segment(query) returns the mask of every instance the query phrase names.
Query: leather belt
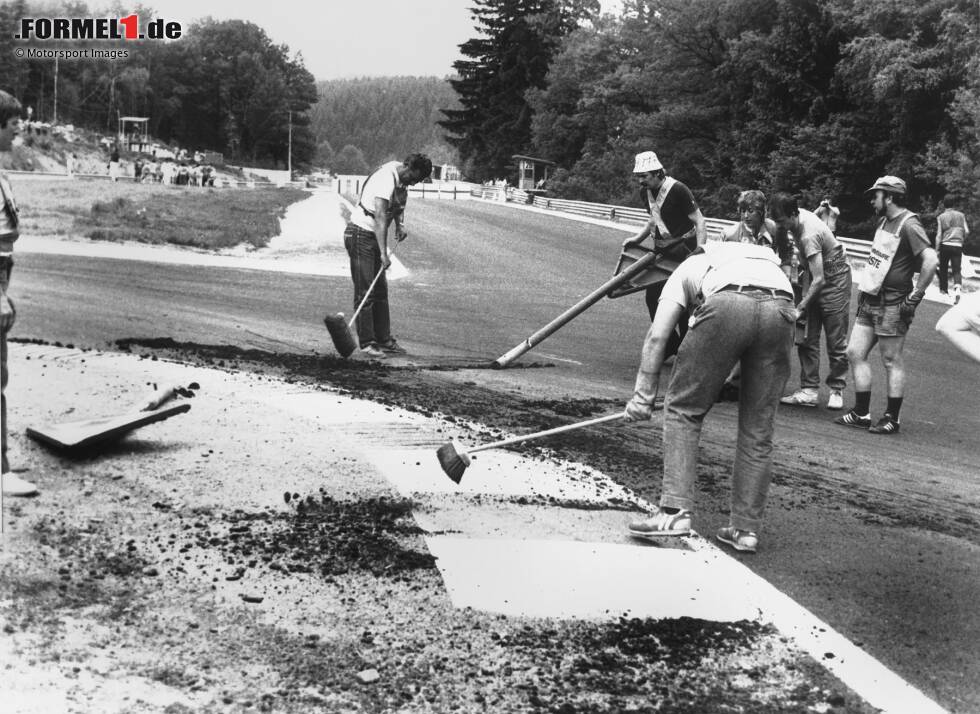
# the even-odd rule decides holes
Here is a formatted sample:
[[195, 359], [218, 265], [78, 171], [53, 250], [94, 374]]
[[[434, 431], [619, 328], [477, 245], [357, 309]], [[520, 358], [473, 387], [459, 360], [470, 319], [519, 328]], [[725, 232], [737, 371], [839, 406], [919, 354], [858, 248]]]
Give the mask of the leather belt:
[[741, 293], [760, 293], [769, 295], [776, 299], [783, 299], [793, 301], [795, 297], [788, 291], [756, 286], [748, 285], [729, 284], [721, 288], [717, 292], [729, 291]]

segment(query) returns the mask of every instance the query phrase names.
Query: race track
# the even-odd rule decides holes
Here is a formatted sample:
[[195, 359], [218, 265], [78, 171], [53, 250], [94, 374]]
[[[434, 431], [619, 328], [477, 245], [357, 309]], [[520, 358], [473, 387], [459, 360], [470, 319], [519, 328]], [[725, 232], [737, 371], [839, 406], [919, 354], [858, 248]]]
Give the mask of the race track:
[[[900, 436], [878, 437], [834, 426], [826, 409], [781, 409], [777, 434], [777, 473], [760, 554], [742, 561], [952, 711], [980, 711], [980, 577], [980, 490], [976, 468], [980, 412], [976, 407], [978, 370], [931, 329], [946, 307], [926, 302], [919, 310], [905, 349], [909, 376]], [[482, 202], [414, 200], [407, 211], [408, 241], [398, 251], [410, 274], [391, 284], [395, 333], [421, 365], [488, 363], [611, 276], [624, 232]], [[33, 254], [26, 247], [17, 260], [12, 290], [20, 314], [12, 337], [71, 343], [80, 347], [105, 347], [117, 340], [171, 338], [176, 341], [304, 355], [332, 354], [332, 345], [321, 323], [323, 313], [349, 309], [350, 287], [347, 278]], [[647, 319], [641, 294], [602, 301], [523, 358], [541, 368], [497, 371], [473, 369], [440, 373], [449, 384], [485, 386], [511, 396], [558, 401], [594, 398], [624, 402], [630, 392]], [[696, 528], [705, 534], [724, 524], [735, 409], [723, 403], [709, 417], [703, 437], [705, 474]], [[655, 499], [658, 463], [651, 463], [648, 477], [623, 476], [624, 485]], [[883, 371], [876, 364], [873, 410], [883, 407]], [[637, 435], [655, 442], [659, 435], [652, 429]], [[487, 404], [487, 421], [494, 419], [494, 404]]]

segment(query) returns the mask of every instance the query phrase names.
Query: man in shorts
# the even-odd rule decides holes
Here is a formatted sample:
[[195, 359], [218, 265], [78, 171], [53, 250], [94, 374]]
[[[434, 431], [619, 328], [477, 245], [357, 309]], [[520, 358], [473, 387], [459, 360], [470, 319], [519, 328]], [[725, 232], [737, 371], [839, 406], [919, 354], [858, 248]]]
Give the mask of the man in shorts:
[[[855, 389], [855, 405], [849, 412], [834, 420], [836, 424], [869, 430], [871, 434], [898, 434], [906, 374], [903, 352], [906, 335], [916, 310], [937, 271], [938, 257], [919, 218], [905, 207], [907, 191], [905, 182], [896, 176], [881, 176], [867, 192], [872, 194], [871, 204], [880, 218], [866, 265], [858, 281], [858, 305], [855, 322], [847, 347], [847, 356], [851, 364]], [[884, 415], [873, 425], [870, 414], [872, 374], [868, 356], [876, 343], [879, 347], [887, 382], [887, 405]], [[920, 276], [914, 286], [912, 279], [917, 270]]]

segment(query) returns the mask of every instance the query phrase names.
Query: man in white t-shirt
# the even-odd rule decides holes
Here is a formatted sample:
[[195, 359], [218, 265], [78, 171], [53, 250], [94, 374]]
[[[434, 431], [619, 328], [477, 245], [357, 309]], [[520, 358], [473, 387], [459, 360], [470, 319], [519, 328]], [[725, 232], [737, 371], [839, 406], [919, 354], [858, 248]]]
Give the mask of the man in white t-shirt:
[[[407, 187], [419, 182], [430, 176], [432, 168], [431, 161], [425, 155], [413, 153], [403, 161], [388, 162], [377, 169], [366, 179], [357, 203], [352, 212], [344, 236], [344, 244], [350, 258], [355, 310], [366, 299], [356, 319], [356, 330], [361, 351], [366, 357], [383, 358], [388, 354], [400, 354], [405, 352], [391, 334], [387, 282], [384, 272], [391, 264], [388, 248], [388, 233], [391, 223], [395, 224], [395, 238], [399, 243], [407, 236], [403, 224], [403, 216], [407, 199]], [[375, 286], [367, 293], [373, 282]]]
[[663, 434], [663, 489], [659, 507], [647, 518], [630, 523], [629, 533], [640, 538], [686, 535], [691, 529], [699, 441], [703, 422], [733, 365], [741, 364], [738, 435], [734, 465], [730, 525], [717, 531], [717, 539], [741, 551], [755, 552], [772, 472], [772, 441], [776, 411], [789, 373], [796, 317], [791, 284], [781, 268], [779, 258], [769, 247], [747, 243], [713, 242], [683, 261], [666, 282], [653, 322], [645, 338], [634, 394], [626, 406], [625, 418], [630, 421], [650, 418], [668, 341], [676, 323], [690, 311], [689, 330], [679, 350], [666, 395]]

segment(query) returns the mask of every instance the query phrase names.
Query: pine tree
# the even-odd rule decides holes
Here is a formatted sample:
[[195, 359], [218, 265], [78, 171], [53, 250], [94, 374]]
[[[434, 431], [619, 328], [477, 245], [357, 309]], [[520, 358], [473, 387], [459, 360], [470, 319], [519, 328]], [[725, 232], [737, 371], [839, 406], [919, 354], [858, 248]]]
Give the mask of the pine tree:
[[561, 40], [586, 19], [595, 19], [599, 10], [598, 0], [474, 0], [475, 6], [471, 11], [480, 35], [460, 45], [461, 54], [468, 59], [457, 60], [454, 65], [459, 77], [450, 81], [459, 98], [462, 109], [444, 109], [445, 120], [439, 123], [449, 134], [448, 139], [458, 150], [464, 162], [465, 173], [473, 180], [506, 176], [512, 155], [526, 150], [530, 143], [532, 112], [524, 94], [531, 88], [543, 88], [551, 59]]

